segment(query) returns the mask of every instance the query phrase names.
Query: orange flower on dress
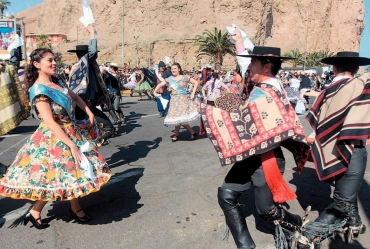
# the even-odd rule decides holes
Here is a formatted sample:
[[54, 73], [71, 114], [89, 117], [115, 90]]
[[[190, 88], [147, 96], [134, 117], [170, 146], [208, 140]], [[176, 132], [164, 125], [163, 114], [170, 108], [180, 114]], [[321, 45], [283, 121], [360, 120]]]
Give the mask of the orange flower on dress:
[[49, 182], [54, 178], [55, 172], [54, 170], [49, 170], [46, 174], [46, 180]]
[[76, 133], [75, 136], [77, 139], [78, 140], [82, 140], [82, 138], [79, 133]]
[[64, 158], [68, 158], [72, 155], [71, 154], [67, 149], [66, 151], [64, 151], [63, 156]]
[[28, 155], [23, 158], [22, 159], [19, 164], [20, 164], [21, 167], [26, 167], [30, 162], [30, 158]]
[[57, 142], [58, 140], [55, 135], [51, 135], [50, 139], [50, 143], [53, 144]]

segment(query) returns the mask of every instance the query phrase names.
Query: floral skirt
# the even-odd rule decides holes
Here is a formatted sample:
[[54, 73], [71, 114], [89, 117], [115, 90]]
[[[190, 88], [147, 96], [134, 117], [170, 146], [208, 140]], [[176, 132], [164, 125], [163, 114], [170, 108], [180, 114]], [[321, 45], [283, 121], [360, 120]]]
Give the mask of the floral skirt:
[[141, 84], [137, 84], [135, 88], [134, 89], [135, 92], [150, 92], [152, 91], [152, 87], [150, 85], [147, 81], [143, 81]]
[[19, 151], [14, 161], [9, 167], [6, 174], [0, 181], [0, 195], [17, 199], [40, 200], [46, 201], [63, 200], [69, 200], [87, 195], [97, 191], [108, 182], [111, 176], [107, 165], [104, 159], [99, 153], [95, 142], [98, 138], [96, 126], [89, 127], [85, 124], [74, 125], [69, 123], [60, 126], [66, 133], [72, 141], [74, 141], [79, 148], [88, 141], [90, 146], [83, 154], [90, 163], [94, 178], [91, 174], [87, 177], [86, 170], [76, 164], [69, 148], [52, 133], [43, 122], [37, 129], [28, 139]]
[[284, 88], [287, 94], [287, 96], [290, 102], [295, 103], [299, 100], [300, 92], [298, 88], [294, 88], [289, 86], [287, 86]]
[[188, 124], [196, 120], [200, 117], [200, 115], [197, 110], [197, 106], [193, 101], [189, 100], [187, 95], [173, 94], [171, 94], [171, 99], [169, 109], [165, 119], [164, 120], [164, 125], [167, 126], [175, 125]]

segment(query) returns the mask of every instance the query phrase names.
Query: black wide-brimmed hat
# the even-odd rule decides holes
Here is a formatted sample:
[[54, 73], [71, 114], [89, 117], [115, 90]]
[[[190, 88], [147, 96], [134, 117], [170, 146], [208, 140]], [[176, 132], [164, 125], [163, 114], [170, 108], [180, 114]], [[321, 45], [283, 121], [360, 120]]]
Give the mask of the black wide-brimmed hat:
[[68, 50], [67, 52], [73, 53], [80, 52], [88, 52], [88, 45], [76, 45], [76, 49], [74, 50]]
[[360, 66], [369, 65], [370, 63], [370, 58], [363, 57], [359, 57], [359, 53], [355, 52], [348, 51], [344, 51], [342, 52], [338, 52], [336, 56], [330, 57], [325, 58], [320, 61], [325, 64], [334, 65], [338, 63], [349, 62], [354, 62]]
[[296, 58], [285, 57], [281, 56], [281, 49], [277, 47], [269, 47], [259, 46], [255, 46], [251, 54], [247, 55], [236, 55], [242, 57], [262, 58], [273, 58], [280, 59], [284, 60], [284, 59], [288, 60], [290, 59], [294, 59]]

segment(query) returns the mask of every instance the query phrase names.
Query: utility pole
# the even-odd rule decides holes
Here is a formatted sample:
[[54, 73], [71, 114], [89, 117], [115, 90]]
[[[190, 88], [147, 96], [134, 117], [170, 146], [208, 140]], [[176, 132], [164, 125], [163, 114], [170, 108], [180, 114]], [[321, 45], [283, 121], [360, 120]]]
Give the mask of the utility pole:
[[124, 62], [124, 0], [122, 0], [122, 65]]
[[134, 38], [136, 41], [136, 66], [137, 68], [139, 64], [138, 55], [138, 47], [137, 40], [139, 36], [134, 36]]
[[149, 7], [150, 5], [149, 0], [147, 4], [148, 20], [148, 68], [150, 67], [151, 53], [151, 49], [150, 45], [151, 47], [150, 36], [150, 11]]
[[21, 36], [23, 40], [23, 48], [22, 46], [23, 52], [23, 58], [27, 63], [27, 50], [26, 43], [25, 30], [25, 26], [23, 21], [22, 19], [20, 23], [21, 27]]

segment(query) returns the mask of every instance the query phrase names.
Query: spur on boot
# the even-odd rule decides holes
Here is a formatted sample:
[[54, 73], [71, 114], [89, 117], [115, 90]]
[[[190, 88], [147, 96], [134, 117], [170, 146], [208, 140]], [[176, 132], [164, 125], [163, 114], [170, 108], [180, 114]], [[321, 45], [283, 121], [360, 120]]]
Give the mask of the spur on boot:
[[73, 219], [78, 222], [83, 223], [89, 222], [91, 219], [88, 215], [84, 214], [86, 215], [82, 217], [80, 217], [76, 214], [82, 211], [82, 209], [79, 209], [79, 210], [75, 212], [71, 209], [69, 211]]
[[34, 227], [41, 230], [42, 229], [44, 229], [50, 226], [49, 224], [43, 223], [42, 222], [40, 223], [37, 221], [40, 220], [41, 222], [41, 217], [40, 217], [36, 219], [33, 217], [31, 213], [28, 213], [25, 217], [23, 221], [24, 226], [25, 226], [29, 223], [27, 222], [31, 222]]

